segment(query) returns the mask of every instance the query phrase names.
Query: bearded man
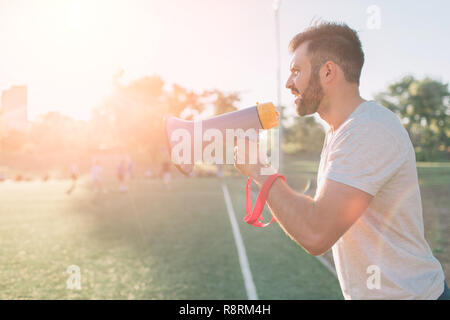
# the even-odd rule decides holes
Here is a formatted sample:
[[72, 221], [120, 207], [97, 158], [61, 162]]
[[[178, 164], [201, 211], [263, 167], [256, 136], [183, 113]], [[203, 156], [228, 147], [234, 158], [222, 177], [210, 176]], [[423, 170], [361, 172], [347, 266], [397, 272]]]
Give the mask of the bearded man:
[[[295, 241], [309, 253], [316, 256], [332, 249], [336, 270], [343, 294], [346, 299], [437, 299], [449, 296], [442, 267], [434, 256], [424, 236], [421, 198], [417, 174], [414, 149], [408, 134], [394, 113], [373, 101], [365, 101], [359, 94], [359, 84], [364, 55], [358, 34], [345, 24], [323, 23], [309, 28], [292, 39], [289, 46], [292, 56], [290, 68], [291, 73], [286, 85], [295, 97], [296, 110], [299, 116], [318, 114], [329, 126], [322, 150], [317, 179], [317, 189], [314, 198], [295, 192], [283, 179], [276, 179], [270, 189], [267, 200], [270, 210], [283, 230]], [[235, 167], [243, 174], [252, 178], [261, 189], [268, 175], [261, 175], [262, 164], [250, 164], [244, 160], [248, 158], [247, 150], [236, 148]], [[373, 272], [377, 273], [378, 280], [375, 284], [368, 281]]]

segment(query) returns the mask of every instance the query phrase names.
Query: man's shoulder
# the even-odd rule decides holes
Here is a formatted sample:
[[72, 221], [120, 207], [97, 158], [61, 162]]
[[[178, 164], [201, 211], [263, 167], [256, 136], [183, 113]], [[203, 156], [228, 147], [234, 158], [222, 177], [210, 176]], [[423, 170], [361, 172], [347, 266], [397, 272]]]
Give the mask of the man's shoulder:
[[384, 135], [391, 138], [400, 144], [405, 143], [405, 139], [409, 140], [409, 137], [400, 120], [397, 115], [387, 108], [374, 101], [367, 101], [361, 105], [358, 109], [348, 120], [341, 133], [344, 134], [360, 134], [365, 132], [369, 135], [377, 133], [374, 137]]
[[399, 118], [396, 114], [386, 107], [385, 107], [374, 101], [368, 101], [365, 107], [367, 120], [371, 120], [373, 122], [386, 125], [391, 125], [394, 129], [403, 128]]

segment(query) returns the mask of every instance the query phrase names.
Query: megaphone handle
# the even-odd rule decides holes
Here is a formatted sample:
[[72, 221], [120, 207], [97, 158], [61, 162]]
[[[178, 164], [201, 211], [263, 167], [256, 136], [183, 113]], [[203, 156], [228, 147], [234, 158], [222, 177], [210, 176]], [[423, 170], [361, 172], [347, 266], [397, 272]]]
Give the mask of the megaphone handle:
[[280, 176], [286, 182], [286, 178], [281, 174], [275, 173], [268, 178], [262, 187], [258, 195], [253, 211], [251, 206], [251, 178], [248, 178], [246, 186], [246, 201], [245, 205], [246, 215], [244, 219], [245, 222], [252, 225], [256, 227], [265, 227], [269, 225], [275, 221], [274, 216], [269, 223], [263, 223], [263, 218], [261, 217], [262, 211], [264, 208], [270, 188], [274, 181]]

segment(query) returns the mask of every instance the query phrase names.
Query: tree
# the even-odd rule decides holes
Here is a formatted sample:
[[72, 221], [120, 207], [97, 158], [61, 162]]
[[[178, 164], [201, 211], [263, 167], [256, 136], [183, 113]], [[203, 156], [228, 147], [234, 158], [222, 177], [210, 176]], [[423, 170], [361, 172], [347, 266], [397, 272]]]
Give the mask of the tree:
[[100, 106], [93, 110], [91, 126], [91, 143], [98, 147], [102, 145], [106, 149], [117, 149], [132, 154], [140, 153], [149, 155], [154, 162], [159, 162], [167, 156], [167, 140], [163, 119], [168, 114], [188, 120], [191, 120], [200, 115], [207, 108], [212, 108], [215, 115], [236, 110], [235, 104], [239, 99], [238, 93], [224, 93], [218, 90], [213, 90], [197, 93], [174, 83], [170, 90], [164, 90], [164, 81], [158, 76], [143, 77], [127, 83], [122, 82], [123, 72], [119, 72], [113, 79], [114, 91]]
[[416, 79], [412, 76], [406, 76], [399, 81], [390, 85], [387, 90], [376, 95], [375, 99], [398, 115], [408, 133], [415, 148], [417, 159], [429, 161], [437, 159], [440, 154], [448, 158], [450, 154], [450, 121], [448, 116], [450, 115], [450, 93], [448, 89], [448, 85], [436, 80], [428, 78], [420, 80]]
[[39, 117], [37, 122], [33, 123], [30, 136], [30, 140], [36, 147], [36, 149], [43, 153], [62, 153], [75, 147], [73, 141], [78, 135], [75, 129], [76, 127], [76, 123], [73, 119], [58, 112], [51, 111]]
[[292, 154], [302, 152], [308, 154], [319, 154], [322, 148], [325, 135], [324, 128], [312, 117], [296, 117], [293, 124], [284, 129], [283, 150], [288, 154]]
[[3, 134], [0, 138], [0, 149], [3, 153], [4, 152], [16, 153], [22, 150], [22, 148], [26, 145], [27, 141], [27, 134], [21, 131], [15, 130], [9, 130], [7, 133]]
[[121, 83], [121, 74], [114, 78], [114, 92], [102, 104], [93, 111], [92, 124], [91, 128], [92, 136], [96, 141], [97, 149], [100, 145], [107, 149], [116, 149], [125, 152], [137, 153], [146, 152], [153, 154], [157, 153], [156, 145], [163, 141], [162, 132], [162, 120], [168, 109], [164, 99], [164, 81], [158, 76], [149, 76], [140, 78], [127, 83]]
[[214, 115], [218, 115], [230, 112], [236, 111], [237, 109], [235, 103], [240, 101], [240, 97], [238, 92], [225, 93], [217, 89], [212, 90], [208, 90], [203, 93], [202, 96], [207, 98], [212, 99], [212, 103]]
[[179, 85], [174, 84], [171, 91], [164, 91], [164, 81], [158, 76], [143, 77], [127, 83], [121, 81], [122, 72], [114, 78], [115, 87], [112, 95], [105, 100], [103, 104], [94, 110], [92, 125], [92, 137], [97, 140], [96, 145], [102, 145], [109, 149], [117, 149], [132, 154], [148, 154], [154, 162], [158, 162], [166, 155], [167, 147], [166, 142], [167, 138], [164, 129], [164, 117], [169, 114], [187, 119], [194, 114], [202, 111], [204, 106], [200, 95]]
[[201, 96], [193, 91], [190, 91], [175, 83], [172, 87], [172, 92], [168, 93], [166, 98], [168, 103], [169, 113], [175, 116], [180, 117], [187, 119], [191, 119], [194, 115], [199, 113], [204, 109], [204, 105], [201, 100]]

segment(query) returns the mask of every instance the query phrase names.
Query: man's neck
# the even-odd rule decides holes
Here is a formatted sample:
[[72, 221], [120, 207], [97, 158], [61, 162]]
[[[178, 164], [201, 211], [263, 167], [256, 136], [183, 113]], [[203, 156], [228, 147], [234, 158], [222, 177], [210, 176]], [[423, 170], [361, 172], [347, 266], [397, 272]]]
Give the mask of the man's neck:
[[328, 123], [332, 132], [336, 131], [340, 126], [352, 113], [360, 104], [367, 101], [360, 97], [358, 88], [350, 87], [346, 90], [341, 90], [339, 91], [326, 101], [323, 102], [321, 107], [319, 107], [318, 113], [323, 120]]

